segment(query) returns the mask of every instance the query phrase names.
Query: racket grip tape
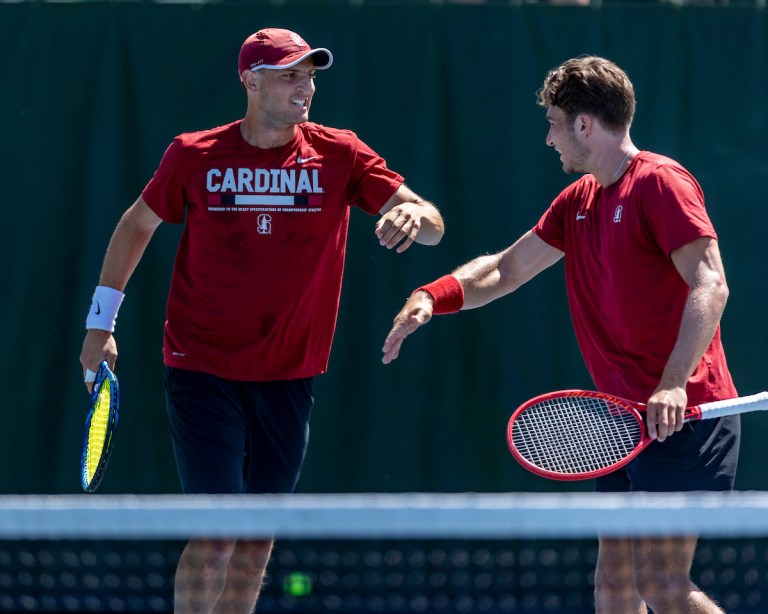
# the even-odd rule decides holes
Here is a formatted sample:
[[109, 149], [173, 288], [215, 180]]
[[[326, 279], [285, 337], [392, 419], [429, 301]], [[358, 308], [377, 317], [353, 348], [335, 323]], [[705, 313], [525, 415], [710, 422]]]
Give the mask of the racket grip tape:
[[702, 404], [698, 407], [701, 419], [711, 419], [731, 415], [755, 411], [768, 410], [768, 392], [762, 392], [752, 395], [730, 399], [716, 401]]

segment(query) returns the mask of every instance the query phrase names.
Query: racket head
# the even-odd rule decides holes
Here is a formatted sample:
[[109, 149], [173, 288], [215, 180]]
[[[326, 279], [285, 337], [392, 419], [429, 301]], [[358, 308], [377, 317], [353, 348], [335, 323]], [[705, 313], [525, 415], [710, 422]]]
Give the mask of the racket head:
[[556, 480], [580, 480], [593, 478], [610, 473], [630, 462], [652, 441], [648, 436], [641, 412], [629, 401], [598, 392], [579, 390], [562, 390], [538, 396], [521, 405], [512, 415], [507, 426], [507, 444], [512, 455], [523, 467], [540, 476]]
[[90, 493], [95, 492], [103, 477], [112, 451], [114, 435], [119, 413], [119, 386], [117, 376], [110, 370], [106, 361], [102, 361], [95, 380], [91, 395], [89, 411], [86, 417], [81, 462], [81, 484], [84, 491]]

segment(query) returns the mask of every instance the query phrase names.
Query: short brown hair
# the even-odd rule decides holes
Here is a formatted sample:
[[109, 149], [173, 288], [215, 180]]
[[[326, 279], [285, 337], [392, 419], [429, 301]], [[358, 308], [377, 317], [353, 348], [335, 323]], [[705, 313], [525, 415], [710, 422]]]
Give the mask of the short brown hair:
[[581, 113], [588, 113], [597, 116], [607, 128], [615, 130], [630, 129], [635, 110], [635, 99], [633, 86], [625, 72], [609, 60], [596, 56], [581, 56], [567, 61], [547, 73], [543, 86], [537, 93], [537, 103], [543, 107], [555, 106], [566, 112], [569, 117], [574, 118]]

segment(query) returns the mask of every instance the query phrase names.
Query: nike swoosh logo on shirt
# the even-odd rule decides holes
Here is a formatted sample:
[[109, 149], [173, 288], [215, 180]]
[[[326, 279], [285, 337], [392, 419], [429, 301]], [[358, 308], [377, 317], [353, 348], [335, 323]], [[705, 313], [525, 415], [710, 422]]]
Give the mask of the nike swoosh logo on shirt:
[[296, 161], [298, 164], [302, 164], [306, 162], [317, 158], [319, 156], [312, 156], [304, 158], [300, 157], [302, 156], [297, 156]]

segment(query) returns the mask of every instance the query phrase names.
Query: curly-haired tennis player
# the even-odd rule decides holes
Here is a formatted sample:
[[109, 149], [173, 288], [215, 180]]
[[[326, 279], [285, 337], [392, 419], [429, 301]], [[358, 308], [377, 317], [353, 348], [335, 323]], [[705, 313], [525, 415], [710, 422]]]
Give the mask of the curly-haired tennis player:
[[[701, 188], [693, 176], [675, 160], [636, 148], [628, 134], [635, 112], [634, 88], [624, 71], [603, 57], [586, 56], [570, 59], [548, 73], [538, 98], [550, 127], [545, 141], [558, 152], [565, 172], [585, 174], [560, 193], [535, 226], [502, 253], [480, 257], [414, 292], [398, 315], [383, 347], [385, 364], [398, 357], [404, 339], [436, 314], [479, 307], [514, 291], [565, 256], [566, 287], [575, 331], [585, 362], [599, 391], [647, 404], [648, 432], [656, 440], [628, 465], [596, 480], [597, 491], [655, 491], [732, 490], [738, 461], [739, 416], [684, 424], [685, 405], [737, 397], [721, 343], [719, 322], [729, 293], [714, 228], [707, 213]], [[656, 614], [722, 612], [689, 578], [696, 537], [649, 539], [601, 539], [595, 582], [596, 607], [600, 614], [646, 613], [646, 603]]]

